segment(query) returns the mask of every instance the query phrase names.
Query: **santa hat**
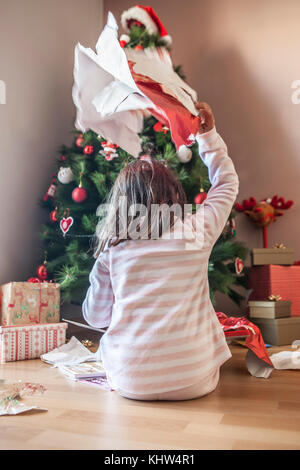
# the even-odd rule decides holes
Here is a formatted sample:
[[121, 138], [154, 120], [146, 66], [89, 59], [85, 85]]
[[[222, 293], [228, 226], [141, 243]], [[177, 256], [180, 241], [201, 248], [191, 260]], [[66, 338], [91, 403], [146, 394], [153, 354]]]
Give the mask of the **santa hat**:
[[121, 16], [121, 23], [126, 32], [130, 32], [130, 26], [132, 21], [138, 21], [144, 25], [149, 34], [157, 34], [169, 45], [171, 44], [172, 40], [171, 36], [168, 35], [167, 31], [156, 13], [152, 7], [148, 6], [137, 5], [123, 12]]

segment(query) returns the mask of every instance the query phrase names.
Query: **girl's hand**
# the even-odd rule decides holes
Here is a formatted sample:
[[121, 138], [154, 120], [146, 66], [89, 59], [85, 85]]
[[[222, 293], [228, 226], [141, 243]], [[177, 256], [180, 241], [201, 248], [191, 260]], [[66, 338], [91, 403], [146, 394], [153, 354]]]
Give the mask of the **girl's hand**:
[[201, 134], [205, 133], [211, 130], [215, 125], [215, 121], [213, 113], [210, 107], [207, 103], [203, 102], [198, 102], [194, 105], [199, 111], [199, 117], [201, 121], [201, 126], [198, 132]]

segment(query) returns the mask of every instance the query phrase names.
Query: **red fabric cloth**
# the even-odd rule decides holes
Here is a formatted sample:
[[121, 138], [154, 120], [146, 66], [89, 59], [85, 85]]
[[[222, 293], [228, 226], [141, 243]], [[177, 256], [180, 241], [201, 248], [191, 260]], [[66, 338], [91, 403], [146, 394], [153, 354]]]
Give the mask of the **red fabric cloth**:
[[232, 333], [236, 330], [236, 336], [241, 336], [242, 332], [247, 335], [245, 340], [245, 344], [257, 357], [265, 362], [269, 365], [273, 367], [273, 365], [270, 359], [267, 351], [259, 328], [244, 317], [227, 317], [227, 315], [221, 312], [216, 312], [218, 318], [224, 332], [225, 336], [234, 337]]

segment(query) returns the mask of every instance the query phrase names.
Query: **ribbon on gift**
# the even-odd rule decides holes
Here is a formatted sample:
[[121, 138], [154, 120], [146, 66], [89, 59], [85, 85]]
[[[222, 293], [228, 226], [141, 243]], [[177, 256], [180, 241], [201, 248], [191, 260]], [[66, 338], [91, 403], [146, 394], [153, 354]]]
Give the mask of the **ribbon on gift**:
[[273, 245], [272, 248], [275, 249], [280, 249], [285, 250], [286, 248], [286, 246], [282, 243], [277, 243]]
[[92, 350], [90, 349], [94, 347], [94, 344], [91, 340], [85, 339], [81, 341], [81, 344], [87, 348], [87, 349]]
[[[51, 283], [52, 281], [41, 281], [39, 278], [33, 277], [30, 278], [26, 281], [30, 283], [35, 283], [39, 284], [39, 291], [40, 295], [39, 304], [39, 318], [33, 317], [29, 315], [30, 322], [38, 324], [39, 322], [40, 324], [41, 316], [41, 311], [42, 307], [44, 307], [48, 306], [48, 302], [42, 302], [42, 288], [41, 284], [48, 284], [49, 282]], [[53, 314], [47, 315], [47, 321], [49, 317], [53, 317], [55, 315]]]
[[41, 316], [42, 300], [42, 289], [41, 285], [42, 281], [38, 278], [31, 277], [33, 278], [29, 278], [27, 282], [40, 284], [39, 285], [39, 292], [40, 296], [39, 301], [39, 316], [38, 320], [37, 318], [30, 315], [29, 314], [29, 319], [31, 323], [36, 323], [36, 324], [40, 323]]
[[268, 298], [269, 301], [273, 301], [277, 302], [282, 300], [282, 297], [279, 295], [277, 295], [271, 294]]
[[[35, 277], [32, 277], [28, 279], [27, 282], [32, 283], [53, 283], [53, 281], [51, 280], [44, 281], [46, 280], [41, 281], [39, 278]], [[55, 281], [54, 282], [55, 284]]]
[[35, 277], [32, 277], [28, 279], [27, 282], [32, 283], [41, 283], [41, 280], [39, 278]]

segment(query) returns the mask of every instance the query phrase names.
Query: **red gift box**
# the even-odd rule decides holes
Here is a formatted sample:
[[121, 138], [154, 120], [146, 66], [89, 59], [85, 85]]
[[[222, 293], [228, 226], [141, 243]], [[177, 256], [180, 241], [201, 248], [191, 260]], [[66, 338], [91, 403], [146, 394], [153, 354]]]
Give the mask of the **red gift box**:
[[249, 300], [267, 300], [269, 296], [273, 294], [281, 296], [282, 300], [289, 300], [292, 302], [291, 307], [291, 316], [300, 316], [300, 266], [296, 265], [291, 266], [269, 265], [262, 266], [256, 266], [251, 268], [249, 278], [249, 288], [254, 290], [251, 293]]

